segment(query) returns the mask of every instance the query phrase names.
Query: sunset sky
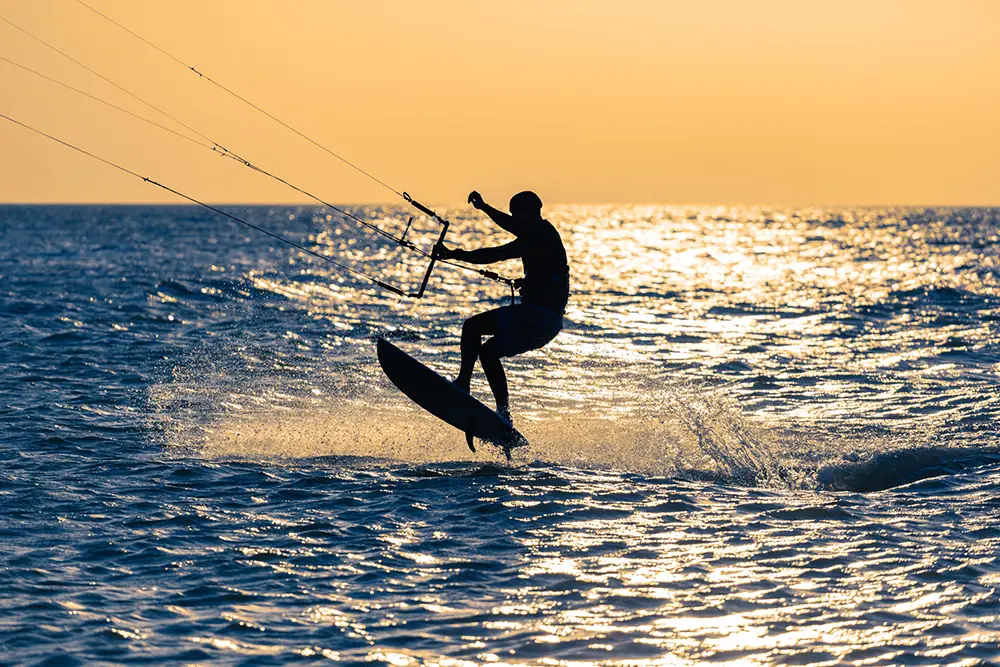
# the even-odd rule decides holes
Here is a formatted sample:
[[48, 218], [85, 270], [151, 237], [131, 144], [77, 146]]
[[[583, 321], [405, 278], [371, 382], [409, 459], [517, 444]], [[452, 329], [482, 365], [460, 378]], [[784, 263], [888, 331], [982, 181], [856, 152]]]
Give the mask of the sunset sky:
[[[693, 1], [643, 0], [367, 1], [299, 0], [86, 0], [100, 10], [391, 184], [429, 202], [459, 203], [473, 187], [498, 202], [529, 186], [550, 202], [1000, 205], [1000, 3], [992, 0], [719, 0]], [[230, 97], [72, 0], [0, 0], [0, 14], [248, 159], [333, 202], [399, 201], [389, 192]], [[196, 197], [215, 202], [307, 202], [305, 198], [237, 164], [0, 61], [0, 111]], [[0, 119], [0, 202], [175, 202], [172, 196]], [[172, 123], [1, 21], [0, 55], [163, 123]]]

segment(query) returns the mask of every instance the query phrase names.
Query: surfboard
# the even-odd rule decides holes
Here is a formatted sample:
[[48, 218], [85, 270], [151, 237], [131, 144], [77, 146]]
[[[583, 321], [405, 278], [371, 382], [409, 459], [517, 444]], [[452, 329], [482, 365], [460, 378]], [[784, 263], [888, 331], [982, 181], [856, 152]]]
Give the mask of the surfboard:
[[377, 356], [384, 373], [399, 390], [427, 412], [465, 433], [470, 450], [475, 451], [472, 437], [480, 439], [503, 448], [507, 460], [511, 458], [510, 450], [528, 444], [526, 439], [495, 412], [442, 376], [421, 363], [385, 339], [380, 338], [377, 342]]

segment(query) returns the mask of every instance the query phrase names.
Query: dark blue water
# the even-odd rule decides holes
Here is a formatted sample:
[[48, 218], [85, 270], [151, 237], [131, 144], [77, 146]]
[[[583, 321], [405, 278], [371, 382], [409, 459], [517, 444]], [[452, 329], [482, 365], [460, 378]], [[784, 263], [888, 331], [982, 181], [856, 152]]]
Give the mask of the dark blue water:
[[[988, 210], [886, 210], [563, 206], [548, 215], [567, 237], [575, 287], [563, 332], [548, 348], [508, 362], [516, 423], [533, 444], [509, 466], [488, 446], [471, 455], [461, 435], [417, 411], [383, 379], [373, 356], [375, 336], [385, 335], [441, 372], [455, 373], [460, 322], [474, 312], [507, 302], [503, 287], [447, 267], [435, 273], [424, 301], [400, 299], [213, 214], [191, 207], [1, 207], [0, 219], [0, 662], [11, 664], [225, 663], [262, 665], [335, 660], [347, 664], [834, 664], [881, 665], [1000, 664], [1000, 440], [1000, 212]], [[383, 278], [411, 285], [423, 265], [312, 208], [232, 208], [233, 212]], [[454, 240], [469, 247], [503, 238], [457, 209]], [[357, 209], [379, 224], [400, 226], [394, 208]], [[434, 228], [422, 222], [414, 237], [429, 241]], [[472, 390], [486, 400], [489, 391], [478, 375]]]

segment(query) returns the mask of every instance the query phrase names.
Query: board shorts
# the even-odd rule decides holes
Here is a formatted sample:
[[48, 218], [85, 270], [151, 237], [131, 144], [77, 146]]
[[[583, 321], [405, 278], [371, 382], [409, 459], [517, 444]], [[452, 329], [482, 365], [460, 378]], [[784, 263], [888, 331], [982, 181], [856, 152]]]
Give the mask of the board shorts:
[[499, 357], [509, 357], [542, 347], [552, 340], [562, 329], [562, 313], [540, 306], [522, 303], [498, 308], [499, 331], [491, 340]]

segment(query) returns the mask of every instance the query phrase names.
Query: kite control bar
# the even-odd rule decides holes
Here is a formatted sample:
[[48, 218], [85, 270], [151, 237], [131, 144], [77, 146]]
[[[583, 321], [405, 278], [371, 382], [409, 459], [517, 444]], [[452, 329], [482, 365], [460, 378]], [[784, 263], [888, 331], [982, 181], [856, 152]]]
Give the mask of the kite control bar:
[[[430, 276], [438, 258], [436, 253], [432, 252], [430, 260], [420, 285], [418, 291], [409, 295], [414, 298], [422, 298]], [[447, 220], [442, 220], [442, 229], [435, 246], [444, 242], [450, 224]]]
[[[511, 305], [515, 300], [515, 291], [520, 287], [517, 280], [507, 278], [493, 271], [471, 267], [463, 264], [453, 264], [464, 269], [474, 271], [484, 277], [506, 285], [511, 289]], [[444, 242], [450, 223], [435, 212], [412, 198], [407, 192], [403, 192], [402, 196], [410, 204], [422, 212], [438, 221], [443, 226], [435, 246], [436, 247]], [[398, 290], [391, 290], [399, 294], [414, 298], [422, 298], [431, 273], [438, 259], [436, 253], [432, 252], [430, 262], [422, 280], [419, 290], [415, 293], [403, 294]], [[409, 230], [409, 222], [406, 229]]]
[[[443, 226], [436, 243], [435, 247], [444, 242], [450, 223], [432, 210], [413, 199], [407, 192], [403, 192], [403, 197], [406, 201], [422, 212], [438, 221]], [[421, 282], [419, 289], [416, 292], [405, 295], [412, 298], [422, 298], [434, 267], [438, 259], [437, 254], [433, 251], [430, 255], [430, 260]], [[409, 230], [409, 223], [406, 229]]]

